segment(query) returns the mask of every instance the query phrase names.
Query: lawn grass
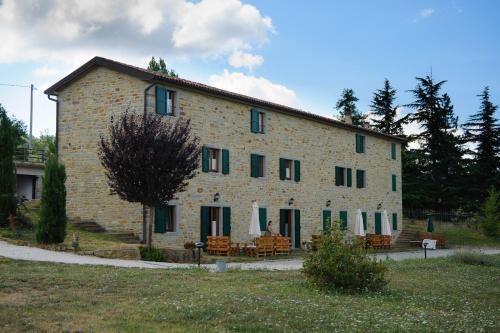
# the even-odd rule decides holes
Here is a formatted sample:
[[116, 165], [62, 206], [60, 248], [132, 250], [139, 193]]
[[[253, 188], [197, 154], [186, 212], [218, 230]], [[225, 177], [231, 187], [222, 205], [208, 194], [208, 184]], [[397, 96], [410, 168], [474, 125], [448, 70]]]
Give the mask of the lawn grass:
[[[51, 247], [58, 248], [65, 247], [71, 249], [73, 234], [77, 235], [79, 239], [79, 243], [80, 251], [85, 252], [91, 252], [100, 249], [107, 249], [121, 247], [127, 247], [129, 248], [135, 245], [121, 243], [114, 235], [107, 233], [102, 233], [88, 232], [78, 228], [68, 222], [66, 237], [63, 244]], [[26, 204], [26, 214], [33, 225], [32, 227], [20, 229], [15, 233], [10, 227], [0, 227], [0, 238], [15, 244], [35, 246], [39, 246], [36, 241], [36, 226], [39, 220], [39, 216], [40, 202], [37, 200]]]
[[389, 284], [383, 292], [353, 295], [320, 293], [308, 285], [300, 272], [233, 271], [225, 273], [212, 273], [202, 270], [154, 270], [99, 267], [15, 261], [0, 258], [0, 332], [63, 332], [67, 331], [102, 332], [327, 332], [335, 331], [364, 332], [412, 331], [447, 332], [500, 331], [500, 255], [492, 256], [493, 266], [475, 266], [462, 263], [450, 258], [389, 262]]
[[[465, 225], [448, 223], [434, 222], [434, 233], [446, 236], [446, 246], [454, 248], [455, 247], [471, 246], [480, 247], [500, 247], [500, 238], [489, 237], [484, 235], [480, 230], [471, 229]], [[418, 231], [426, 231], [427, 225], [425, 221], [414, 221], [414, 223], [406, 223], [403, 227]]]

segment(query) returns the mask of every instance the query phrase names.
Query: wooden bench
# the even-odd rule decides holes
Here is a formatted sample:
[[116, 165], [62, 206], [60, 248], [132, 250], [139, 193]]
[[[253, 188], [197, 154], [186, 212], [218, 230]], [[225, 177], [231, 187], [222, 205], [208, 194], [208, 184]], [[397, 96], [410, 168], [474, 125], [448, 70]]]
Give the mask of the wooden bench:
[[270, 236], [263, 236], [261, 237], [256, 239], [255, 242], [255, 249], [250, 252], [250, 255], [258, 257], [263, 256], [273, 256], [274, 254], [274, 237]]
[[229, 255], [230, 251], [230, 241], [228, 236], [208, 236], [207, 239], [207, 252], [208, 254], [219, 255]]
[[291, 240], [289, 237], [277, 236], [275, 237], [274, 238], [274, 251], [275, 255], [289, 255], [291, 251]]
[[445, 236], [427, 232], [418, 232], [417, 237], [420, 242], [426, 239], [436, 240], [436, 247], [439, 248], [444, 248], [446, 243], [446, 239]]
[[391, 236], [387, 235], [370, 234], [366, 234], [366, 242], [367, 246], [372, 248], [375, 249], [390, 249], [391, 243]]

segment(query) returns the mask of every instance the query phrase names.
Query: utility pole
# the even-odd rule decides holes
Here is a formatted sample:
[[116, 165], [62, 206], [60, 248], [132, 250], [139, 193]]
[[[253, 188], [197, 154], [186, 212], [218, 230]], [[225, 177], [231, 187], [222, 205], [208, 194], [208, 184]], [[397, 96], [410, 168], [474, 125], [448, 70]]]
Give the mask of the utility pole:
[[31, 91], [30, 98], [30, 122], [29, 137], [28, 146], [31, 151], [32, 147], [32, 137], [33, 119], [33, 94], [34, 86], [32, 83], [30, 86], [30, 93]]

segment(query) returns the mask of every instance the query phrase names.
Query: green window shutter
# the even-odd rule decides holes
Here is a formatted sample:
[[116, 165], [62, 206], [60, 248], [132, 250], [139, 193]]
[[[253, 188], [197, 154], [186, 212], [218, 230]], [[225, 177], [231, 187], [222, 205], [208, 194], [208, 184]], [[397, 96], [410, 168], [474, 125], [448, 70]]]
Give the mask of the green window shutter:
[[362, 216], [363, 222], [364, 230], [367, 230], [367, 214], [366, 212], [362, 212]]
[[285, 163], [285, 159], [281, 158], [280, 157], [279, 164], [279, 168], [280, 180], [285, 180], [286, 176]]
[[396, 145], [395, 143], [391, 143], [391, 158], [394, 160], [396, 160]]
[[159, 114], [166, 114], [167, 112], [167, 90], [164, 88], [157, 86], [156, 87], [155, 95], [156, 97], [156, 112]]
[[279, 227], [280, 233], [281, 235], [285, 235], [285, 227], [287, 216], [287, 210], [285, 209], [280, 209], [280, 223]]
[[205, 146], [203, 146], [202, 149], [202, 171], [204, 172], [208, 172], [209, 170], [209, 148]]
[[222, 174], [229, 174], [230, 167], [229, 166], [229, 150], [225, 149], [222, 149]]
[[392, 177], [392, 191], [397, 191], [396, 175], [393, 174]]
[[346, 169], [347, 173], [347, 187], [352, 187], [352, 169], [350, 168], [348, 168]]
[[295, 248], [300, 248], [301, 246], [301, 239], [300, 235], [301, 231], [300, 218], [300, 210], [295, 210], [294, 213], [295, 213], [294, 226], [295, 246]]
[[355, 134], [356, 144], [356, 153], [360, 153], [360, 136], [359, 134]]
[[393, 213], [392, 215], [393, 229], [394, 230], [398, 230], [398, 228], [397, 223], [398, 225], [397, 217], [397, 213]]
[[341, 175], [340, 177], [341, 171], [340, 173], [341, 168], [337, 166], [335, 168], [335, 184], [336, 186], [340, 186], [341, 184]]
[[155, 207], [154, 229], [155, 234], [156, 233], [166, 233], [167, 227], [167, 220], [168, 218], [167, 209], [162, 207]]
[[254, 133], [259, 133], [259, 112], [255, 110], [252, 109], [251, 112], [251, 132]]
[[356, 170], [356, 184], [357, 188], [364, 188], [365, 186], [365, 181], [364, 183], [365, 177], [365, 171], [363, 170]]
[[360, 135], [360, 153], [364, 153], [365, 151], [365, 136]]
[[200, 222], [200, 241], [204, 243], [206, 247], [207, 242], [207, 238], [209, 233], [210, 228], [209, 213], [209, 209], [211, 208], [204, 206], [201, 207]]
[[231, 234], [231, 211], [230, 207], [223, 207], [223, 236], [230, 236]]
[[341, 230], [345, 230], [347, 229], [348, 219], [347, 211], [341, 211], [339, 212], [340, 224], [340, 228]]
[[255, 178], [259, 177], [259, 170], [260, 166], [259, 159], [259, 155], [253, 154], [251, 154], [251, 177], [255, 177]]
[[299, 182], [300, 180], [300, 162], [299, 160], [295, 160], [294, 163], [294, 178], [295, 182]]
[[379, 212], [375, 212], [375, 233], [377, 234], [381, 234], [381, 222], [382, 218], [381, 217], [381, 213]]
[[262, 231], [266, 231], [267, 229], [267, 209], [265, 208], [259, 208], [259, 216], [260, 230]]
[[323, 231], [325, 231], [329, 228], [331, 227], [331, 210], [323, 210]]

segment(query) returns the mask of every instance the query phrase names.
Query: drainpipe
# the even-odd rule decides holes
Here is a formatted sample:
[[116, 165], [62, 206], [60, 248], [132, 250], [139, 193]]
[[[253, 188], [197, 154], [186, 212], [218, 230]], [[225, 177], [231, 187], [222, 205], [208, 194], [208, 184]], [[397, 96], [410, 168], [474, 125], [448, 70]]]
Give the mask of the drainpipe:
[[55, 151], [57, 158], [58, 156], [58, 145], [59, 121], [59, 101], [56, 95], [53, 96], [49, 94], [48, 96], [47, 96], [49, 100], [56, 102], [56, 125], [55, 144]]
[[[148, 222], [148, 207], [145, 205], [143, 205], [143, 232], [142, 243], [145, 244], [146, 242], [146, 235], [148, 235], [147, 237], [148, 241], [148, 245], [151, 246], [152, 227], [152, 223], [151, 222], [152, 216], [149, 216], [149, 223]], [[147, 102], [147, 95], [149, 91], [156, 84], [152, 83], [146, 87], [144, 91], [144, 108], [143, 113], [144, 117], [146, 116], [148, 103]], [[149, 215], [152, 215], [152, 209], [149, 209], [150, 213]], [[149, 230], [150, 232], [148, 234], [148, 230], [147, 225], [149, 224]], [[146, 131], [146, 130], [145, 126], [144, 129], [144, 135]]]

